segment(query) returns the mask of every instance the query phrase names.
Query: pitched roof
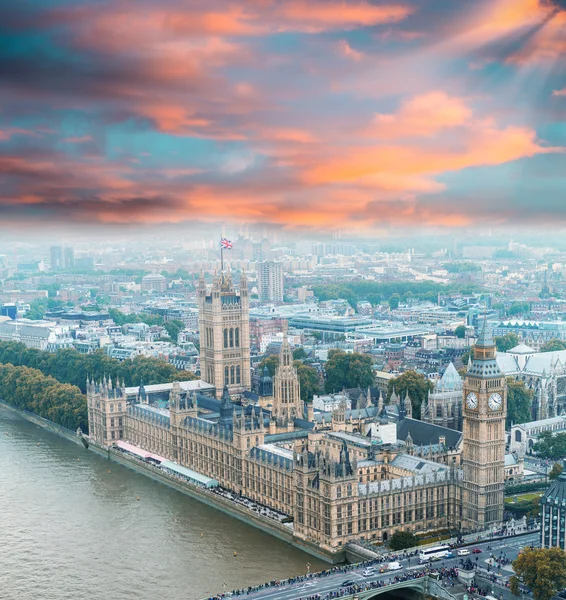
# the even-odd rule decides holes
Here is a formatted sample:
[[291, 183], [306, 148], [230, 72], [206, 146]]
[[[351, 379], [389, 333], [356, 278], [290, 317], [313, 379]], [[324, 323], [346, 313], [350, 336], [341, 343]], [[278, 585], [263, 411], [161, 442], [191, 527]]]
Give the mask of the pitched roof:
[[413, 443], [418, 446], [422, 445], [427, 446], [431, 444], [435, 445], [439, 444], [440, 437], [445, 437], [445, 446], [450, 447], [457, 447], [462, 438], [462, 433], [459, 431], [433, 424], [410, 418], [404, 418], [397, 423], [397, 439], [405, 441], [410, 432]]

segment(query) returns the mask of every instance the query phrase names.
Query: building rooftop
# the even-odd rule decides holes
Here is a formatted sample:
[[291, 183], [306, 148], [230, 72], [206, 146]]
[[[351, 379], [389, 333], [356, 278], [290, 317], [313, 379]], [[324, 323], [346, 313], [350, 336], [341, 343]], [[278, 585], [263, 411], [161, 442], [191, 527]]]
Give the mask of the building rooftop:
[[405, 454], [398, 454], [391, 463], [393, 466], [407, 470], [416, 473], [426, 473], [443, 472], [447, 469], [444, 465], [426, 459]]

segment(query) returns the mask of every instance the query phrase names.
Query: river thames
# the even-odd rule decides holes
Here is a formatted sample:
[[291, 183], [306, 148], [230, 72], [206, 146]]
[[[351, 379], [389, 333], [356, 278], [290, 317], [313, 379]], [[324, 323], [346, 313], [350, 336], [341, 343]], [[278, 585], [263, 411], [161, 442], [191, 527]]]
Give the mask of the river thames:
[[148, 600], [197, 600], [213, 594], [306, 572], [308, 562], [312, 570], [321, 570], [328, 565], [246, 524], [58, 437], [0, 408], [0, 598], [7, 600], [125, 599]]

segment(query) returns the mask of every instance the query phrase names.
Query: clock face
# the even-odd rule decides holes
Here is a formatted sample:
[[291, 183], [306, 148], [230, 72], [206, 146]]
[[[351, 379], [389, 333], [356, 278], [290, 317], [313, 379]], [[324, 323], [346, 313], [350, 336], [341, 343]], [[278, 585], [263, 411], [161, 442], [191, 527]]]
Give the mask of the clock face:
[[489, 408], [493, 411], [500, 409], [502, 405], [502, 396], [498, 393], [495, 393], [491, 394], [488, 400], [488, 404]]
[[477, 395], [473, 392], [471, 392], [467, 394], [466, 399], [466, 404], [469, 409], [473, 410], [477, 408], [478, 404], [478, 400]]

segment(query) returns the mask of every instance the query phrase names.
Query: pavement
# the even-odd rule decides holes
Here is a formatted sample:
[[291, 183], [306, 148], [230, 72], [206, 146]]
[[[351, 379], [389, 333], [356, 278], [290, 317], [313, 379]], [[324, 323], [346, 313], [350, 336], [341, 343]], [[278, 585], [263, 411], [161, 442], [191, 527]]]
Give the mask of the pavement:
[[[307, 575], [303, 580], [292, 583], [283, 582], [280, 584], [232, 596], [228, 594], [223, 597], [243, 598], [251, 600], [305, 600], [310, 597], [318, 595], [324, 600], [327, 594], [340, 590], [344, 581], [352, 581], [357, 584], [365, 584], [374, 581], [390, 581], [396, 576], [401, 576], [423, 570], [427, 566], [419, 564], [418, 556], [396, 559], [403, 567], [395, 572], [375, 573], [367, 578], [362, 574], [365, 569], [365, 565], [352, 565], [340, 568], [325, 575], [317, 574]], [[487, 570], [491, 554], [497, 557], [504, 556], [511, 561], [515, 559], [523, 547], [532, 545], [537, 546], [539, 542], [539, 533], [536, 531], [515, 537], [497, 538], [490, 541], [481, 541], [468, 548], [478, 548], [483, 551], [478, 554], [471, 554], [469, 558], [480, 568]], [[460, 567], [462, 558], [457, 556], [453, 558], [431, 563], [431, 569]], [[505, 600], [513, 598], [506, 588], [493, 583], [492, 590], [498, 598], [502, 594]], [[504, 581], [512, 575], [512, 571], [507, 568], [496, 569], [490, 568], [490, 575], [495, 572]], [[488, 587], [487, 583], [480, 587]], [[376, 570], [381, 565], [375, 565]]]

